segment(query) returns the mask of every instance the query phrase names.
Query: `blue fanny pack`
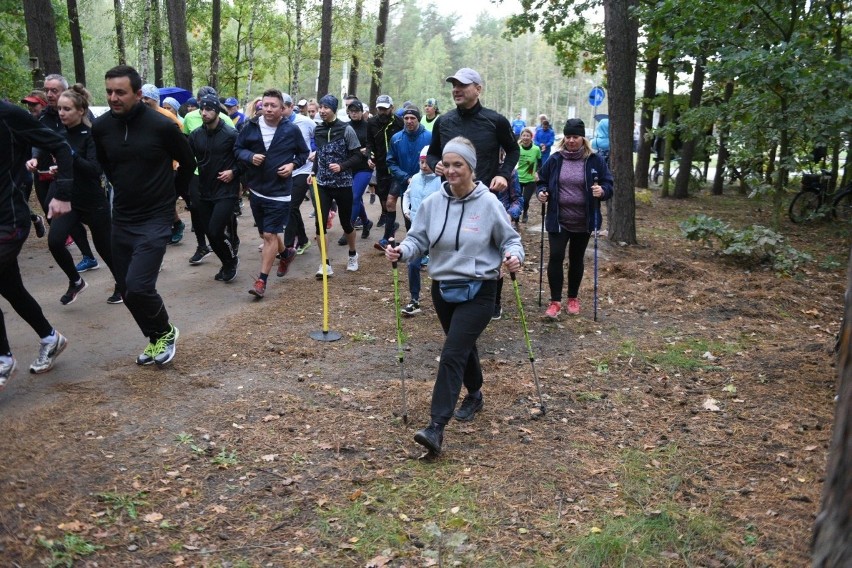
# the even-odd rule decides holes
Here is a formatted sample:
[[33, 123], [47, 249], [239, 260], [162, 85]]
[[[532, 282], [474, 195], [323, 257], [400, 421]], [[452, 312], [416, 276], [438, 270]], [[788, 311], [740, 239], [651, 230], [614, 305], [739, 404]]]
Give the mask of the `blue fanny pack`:
[[440, 281], [439, 288], [442, 298], [449, 303], [462, 303], [473, 299], [477, 294], [481, 288], [482, 284], [482, 280], [452, 280], [448, 281]]

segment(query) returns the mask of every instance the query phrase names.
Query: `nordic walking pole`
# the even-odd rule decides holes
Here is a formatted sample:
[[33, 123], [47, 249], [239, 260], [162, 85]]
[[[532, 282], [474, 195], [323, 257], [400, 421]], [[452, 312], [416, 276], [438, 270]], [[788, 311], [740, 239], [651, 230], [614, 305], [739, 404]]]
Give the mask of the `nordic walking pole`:
[[315, 203], [317, 224], [319, 228], [319, 241], [321, 253], [321, 258], [323, 289], [323, 319], [322, 330], [311, 332], [309, 335], [312, 339], [329, 342], [338, 340], [342, 337], [340, 333], [329, 330], [328, 288], [328, 274], [327, 253], [325, 239], [325, 226], [324, 226], [316, 176], [312, 176], [313, 191]]
[[[400, 366], [401, 387], [402, 395], [402, 418], [404, 423], [408, 424], [407, 402], [407, 398], [404, 367], [404, 354], [400, 306], [399, 285], [398, 262], [394, 261], [392, 264], [394, 292], [394, 301], [396, 320], [397, 339], [398, 351], [398, 359]], [[393, 237], [387, 241], [392, 248], [395, 243]]]
[[[594, 214], [594, 275], [593, 298], [593, 321], [597, 322], [598, 300], [598, 231], [599, 227], [598, 214], [599, 209], [595, 207]], [[596, 170], [592, 169], [592, 173], [594, 176], [594, 184], [598, 186], [598, 179]], [[598, 198], [598, 207], [601, 201]]]
[[538, 306], [541, 307], [542, 305], [543, 271], [543, 266], [544, 262], [543, 258], [544, 246], [545, 220], [545, 204], [542, 204], [542, 219], [540, 243], [540, 254], [539, 285]]
[[528, 351], [529, 358], [534, 378], [535, 385], [539, 400], [541, 415], [546, 414], [546, 407], [543, 398], [534, 363], [535, 359], [533, 352], [529, 335], [518, 283], [514, 272], [510, 272], [522, 326]]

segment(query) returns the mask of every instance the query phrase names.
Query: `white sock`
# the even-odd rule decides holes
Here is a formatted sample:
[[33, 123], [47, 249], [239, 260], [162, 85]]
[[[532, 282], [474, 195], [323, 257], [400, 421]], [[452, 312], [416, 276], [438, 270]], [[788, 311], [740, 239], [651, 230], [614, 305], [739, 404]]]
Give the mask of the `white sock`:
[[40, 339], [41, 344], [53, 344], [57, 342], [58, 341], [58, 337], [55, 330], [54, 328], [49, 335]]

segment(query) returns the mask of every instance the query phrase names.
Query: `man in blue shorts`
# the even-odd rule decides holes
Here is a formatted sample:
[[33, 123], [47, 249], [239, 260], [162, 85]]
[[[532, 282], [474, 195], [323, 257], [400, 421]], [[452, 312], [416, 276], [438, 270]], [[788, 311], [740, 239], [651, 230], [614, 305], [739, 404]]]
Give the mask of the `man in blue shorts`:
[[306, 162], [309, 151], [299, 128], [284, 118], [284, 94], [276, 89], [269, 89], [263, 93], [261, 114], [247, 122], [240, 132], [235, 145], [235, 152], [238, 159], [245, 167], [245, 183], [250, 192], [250, 203], [255, 222], [263, 238], [260, 273], [249, 292], [259, 300], [264, 297], [268, 278], [277, 253], [283, 253], [283, 243], [279, 251], [279, 234], [284, 232], [289, 216], [292, 187], [292, 173]]

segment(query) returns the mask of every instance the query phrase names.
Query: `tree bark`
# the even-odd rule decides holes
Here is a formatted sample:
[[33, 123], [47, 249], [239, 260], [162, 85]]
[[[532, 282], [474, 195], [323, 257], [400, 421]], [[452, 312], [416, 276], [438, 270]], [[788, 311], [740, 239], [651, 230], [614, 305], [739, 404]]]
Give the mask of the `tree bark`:
[[[719, 132], [719, 147], [717, 161], [716, 171], [712, 188], [712, 195], [723, 195], [724, 182], [727, 171], [727, 164], [730, 154], [727, 147], [727, 143], [730, 133], [730, 126], [726, 118]], [[728, 103], [733, 95], [734, 91], [734, 84], [733, 80], [729, 80], [725, 86], [723, 103]]]
[[123, 10], [121, 0], [114, 0], [114, 12], [116, 32], [116, 43], [118, 64], [126, 64], [127, 60], [126, 51], [123, 20]]
[[61, 64], [59, 56], [54, 10], [50, 0], [23, 0], [23, 6], [29, 54], [32, 63], [33, 87], [41, 87], [45, 76], [51, 74], [61, 74]]
[[171, 41], [175, 83], [179, 87], [190, 90], [193, 88], [191, 62], [187, 36], [186, 3], [181, 0], [166, 0], [169, 33]]
[[351, 65], [348, 82], [347, 93], [353, 96], [357, 94], [357, 88], [359, 73], [359, 48], [362, 25], [363, 9], [363, 0], [356, 0], [354, 19], [353, 34], [351, 48]]
[[659, 55], [655, 54], [647, 63], [640, 119], [640, 134], [636, 165], [635, 169], [636, 187], [649, 188], [649, 174], [652, 143], [651, 139], [646, 140], [646, 136], [651, 130], [653, 118], [653, 111], [652, 102], [656, 94], [656, 84], [659, 66]]
[[245, 100], [248, 101], [250, 97], [254, 73], [254, 25], [257, 14], [257, 4], [253, 4], [252, 6], [250, 19], [247, 32], [247, 39], [246, 56], [248, 67], [245, 96]]
[[75, 75], [75, 82], [83, 84], [86, 84], [86, 75], [82, 36], [79, 20], [79, 16], [77, 4], [77, 0], [67, 0], [67, 7], [74, 65]]
[[849, 324], [852, 319], [852, 299], [849, 294], [852, 289], [852, 255], [850, 255], [847, 279], [845, 310], [839, 343], [838, 369], [839, 373], [839, 386], [831, 444], [828, 453], [827, 471], [823, 488], [820, 511], [816, 518], [812, 540], [812, 567], [817, 568], [852, 566], [852, 498], [852, 424], [852, 350], [852, 328]]
[[149, 50], [151, 31], [151, 14], [150, 10], [151, 0], [145, 0], [144, 5], [143, 27], [139, 50], [139, 67], [138, 71], [144, 82], [148, 82], [149, 60]]
[[295, 51], [297, 55], [293, 58], [292, 65], [292, 75], [291, 94], [298, 95], [301, 99], [301, 94], [299, 91], [299, 84], [301, 56], [304, 46], [302, 30], [301, 14], [304, 4], [303, 0], [296, 0], [295, 19], [295, 32], [296, 36]]
[[[684, 141], [680, 154], [678, 175], [675, 183], [674, 198], [684, 198], [688, 197], [689, 186], [691, 179], [691, 169], [699, 134], [690, 134]], [[696, 60], [694, 70], [692, 86], [690, 94], [689, 108], [694, 109], [700, 107], [703, 94], [704, 80], [705, 75], [704, 56], [702, 55]]]
[[220, 64], [221, 25], [221, 0], [212, 0], [211, 42], [211, 52], [210, 69], [208, 81], [208, 85], [218, 90], [218, 79]]
[[379, 95], [382, 87], [385, 44], [389, 12], [389, 0], [380, 0], [379, 11], [376, 33], [373, 70], [371, 84], [369, 103], [372, 105]]
[[332, 0], [323, 0], [322, 4], [321, 21], [321, 38], [318, 82], [317, 91], [317, 100], [329, 92], [330, 79], [332, 28], [333, 24], [332, 19]]
[[608, 231], [610, 240], [632, 244], [637, 244], [635, 217], [635, 194], [632, 155], [633, 123], [635, 99], [635, 71], [637, 56], [638, 23], [630, 13], [637, 0], [604, 0], [606, 55], [609, 80], [610, 162], [614, 180], [614, 195], [612, 201], [612, 215], [608, 217]]
[[154, 66], [154, 84], [160, 86], [164, 86], [163, 75], [163, 56], [162, 33], [162, 24], [160, 0], [152, 0], [151, 5], [152, 33], [153, 54]]

